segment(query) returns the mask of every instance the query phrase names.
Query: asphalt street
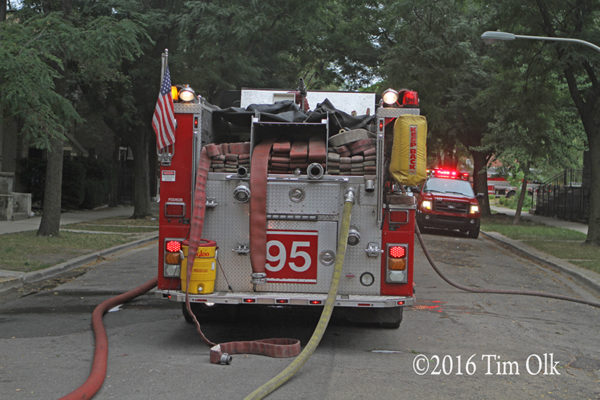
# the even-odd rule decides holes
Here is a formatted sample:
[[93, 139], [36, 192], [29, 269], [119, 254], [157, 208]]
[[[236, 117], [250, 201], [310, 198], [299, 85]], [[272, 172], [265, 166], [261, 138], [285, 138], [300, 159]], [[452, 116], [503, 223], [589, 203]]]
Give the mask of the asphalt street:
[[[543, 298], [463, 293], [449, 286], [433, 273], [421, 252], [414, 254], [418, 305], [406, 309], [401, 327], [396, 330], [350, 324], [340, 320], [330, 325], [317, 351], [295, 378], [271, 395], [268, 399], [376, 399], [399, 398], [440, 399], [600, 399], [600, 310], [588, 306]], [[79, 386], [88, 375], [93, 352], [93, 335], [90, 330], [90, 314], [94, 306], [110, 296], [131, 289], [155, 275], [156, 245], [147, 244], [94, 265], [79, 277], [21, 298], [4, 297], [0, 309], [0, 392], [7, 399], [56, 399]], [[107, 379], [95, 399], [241, 399], [283, 369], [291, 361], [251, 355], [236, 355], [231, 366], [217, 366], [208, 363], [208, 350], [192, 327], [183, 320], [180, 306], [149, 294], [108, 313], [105, 317], [110, 347]], [[458, 282], [471, 286], [544, 291], [599, 301], [598, 297], [567, 275], [542, 267], [482, 237], [476, 240], [431, 234], [425, 236], [426, 243], [445, 273]], [[207, 336], [216, 341], [252, 339], [271, 337], [296, 337], [306, 343], [315, 325], [317, 315], [253, 309], [252, 315], [237, 321], [208, 322], [204, 324]]]

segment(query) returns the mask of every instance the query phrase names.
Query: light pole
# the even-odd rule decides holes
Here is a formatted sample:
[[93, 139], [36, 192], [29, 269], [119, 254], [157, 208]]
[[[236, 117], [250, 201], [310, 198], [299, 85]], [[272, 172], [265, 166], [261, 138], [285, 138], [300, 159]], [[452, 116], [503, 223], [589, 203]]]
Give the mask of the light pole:
[[573, 38], [555, 37], [534, 36], [524, 35], [519, 35], [511, 33], [498, 31], [486, 31], [480, 37], [487, 43], [492, 43], [499, 40], [504, 41], [508, 41], [518, 39], [528, 39], [533, 40], [552, 41], [556, 41], [576, 43], [582, 44], [590, 47], [599, 52], [600, 52], [600, 47], [592, 43], [582, 40]]

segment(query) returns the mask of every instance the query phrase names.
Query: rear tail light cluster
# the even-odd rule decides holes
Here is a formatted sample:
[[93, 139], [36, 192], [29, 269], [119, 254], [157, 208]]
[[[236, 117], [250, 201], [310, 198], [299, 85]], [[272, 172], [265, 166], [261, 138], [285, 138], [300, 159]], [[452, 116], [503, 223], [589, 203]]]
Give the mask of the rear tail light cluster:
[[183, 257], [182, 246], [183, 239], [165, 239], [164, 246], [164, 257], [163, 276], [169, 278], [179, 278], [181, 269], [181, 261]]
[[391, 283], [407, 283], [408, 273], [407, 269], [408, 265], [408, 244], [387, 244], [386, 257], [387, 264], [386, 273], [386, 282]]

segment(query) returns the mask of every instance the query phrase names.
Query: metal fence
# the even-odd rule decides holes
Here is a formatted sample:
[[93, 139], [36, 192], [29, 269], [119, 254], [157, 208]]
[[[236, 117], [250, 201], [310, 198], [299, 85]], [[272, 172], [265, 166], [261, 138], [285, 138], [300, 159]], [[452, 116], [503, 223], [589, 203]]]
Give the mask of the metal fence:
[[564, 171], [538, 187], [536, 192], [536, 196], [535, 214], [540, 215], [554, 217], [566, 220], [585, 222], [588, 220], [589, 212], [589, 188], [585, 188], [582, 184], [583, 171], [570, 169]]

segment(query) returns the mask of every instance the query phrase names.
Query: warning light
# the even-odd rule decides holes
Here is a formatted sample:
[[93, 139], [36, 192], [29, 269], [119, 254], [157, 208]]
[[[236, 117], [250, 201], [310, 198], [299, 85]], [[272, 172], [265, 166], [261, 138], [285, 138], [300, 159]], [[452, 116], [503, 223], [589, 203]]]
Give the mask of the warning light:
[[256, 299], [250, 298], [247, 298], [243, 299], [243, 302], [246, 303], [255, 303], [256, 301]]
[[454, 170], [442, 169], [435, 169], [434, 172], [434, 176], [441, 178], [446, 178], [455, 179], [459, 177], [459, 175], [458, 171]]
[[404, 91], [402, 99], [402, 105], [407, 106], [417, 106], [419, 105], [418, 94], [416, 91], [412, 91], [408, 90]]
[[276, 299], [276, 303], [279, 304], [287, 304], [288, 302], [288, 300], [286, 299]]
[[318, 305], [322, 304], [322, 301], [320, 300], [311, 300], [310, 303], [312, 305]]
[[175, 253], [179, 252], [181, 249], [181, 242], [177, 241], [168, 241], [166, 244], [166, 249], [168, 252]]
[[403, 246], [393, 246], [389, 247], [389, 256], [392, 258], [404, 258], [406, 255], [406, 248]]

